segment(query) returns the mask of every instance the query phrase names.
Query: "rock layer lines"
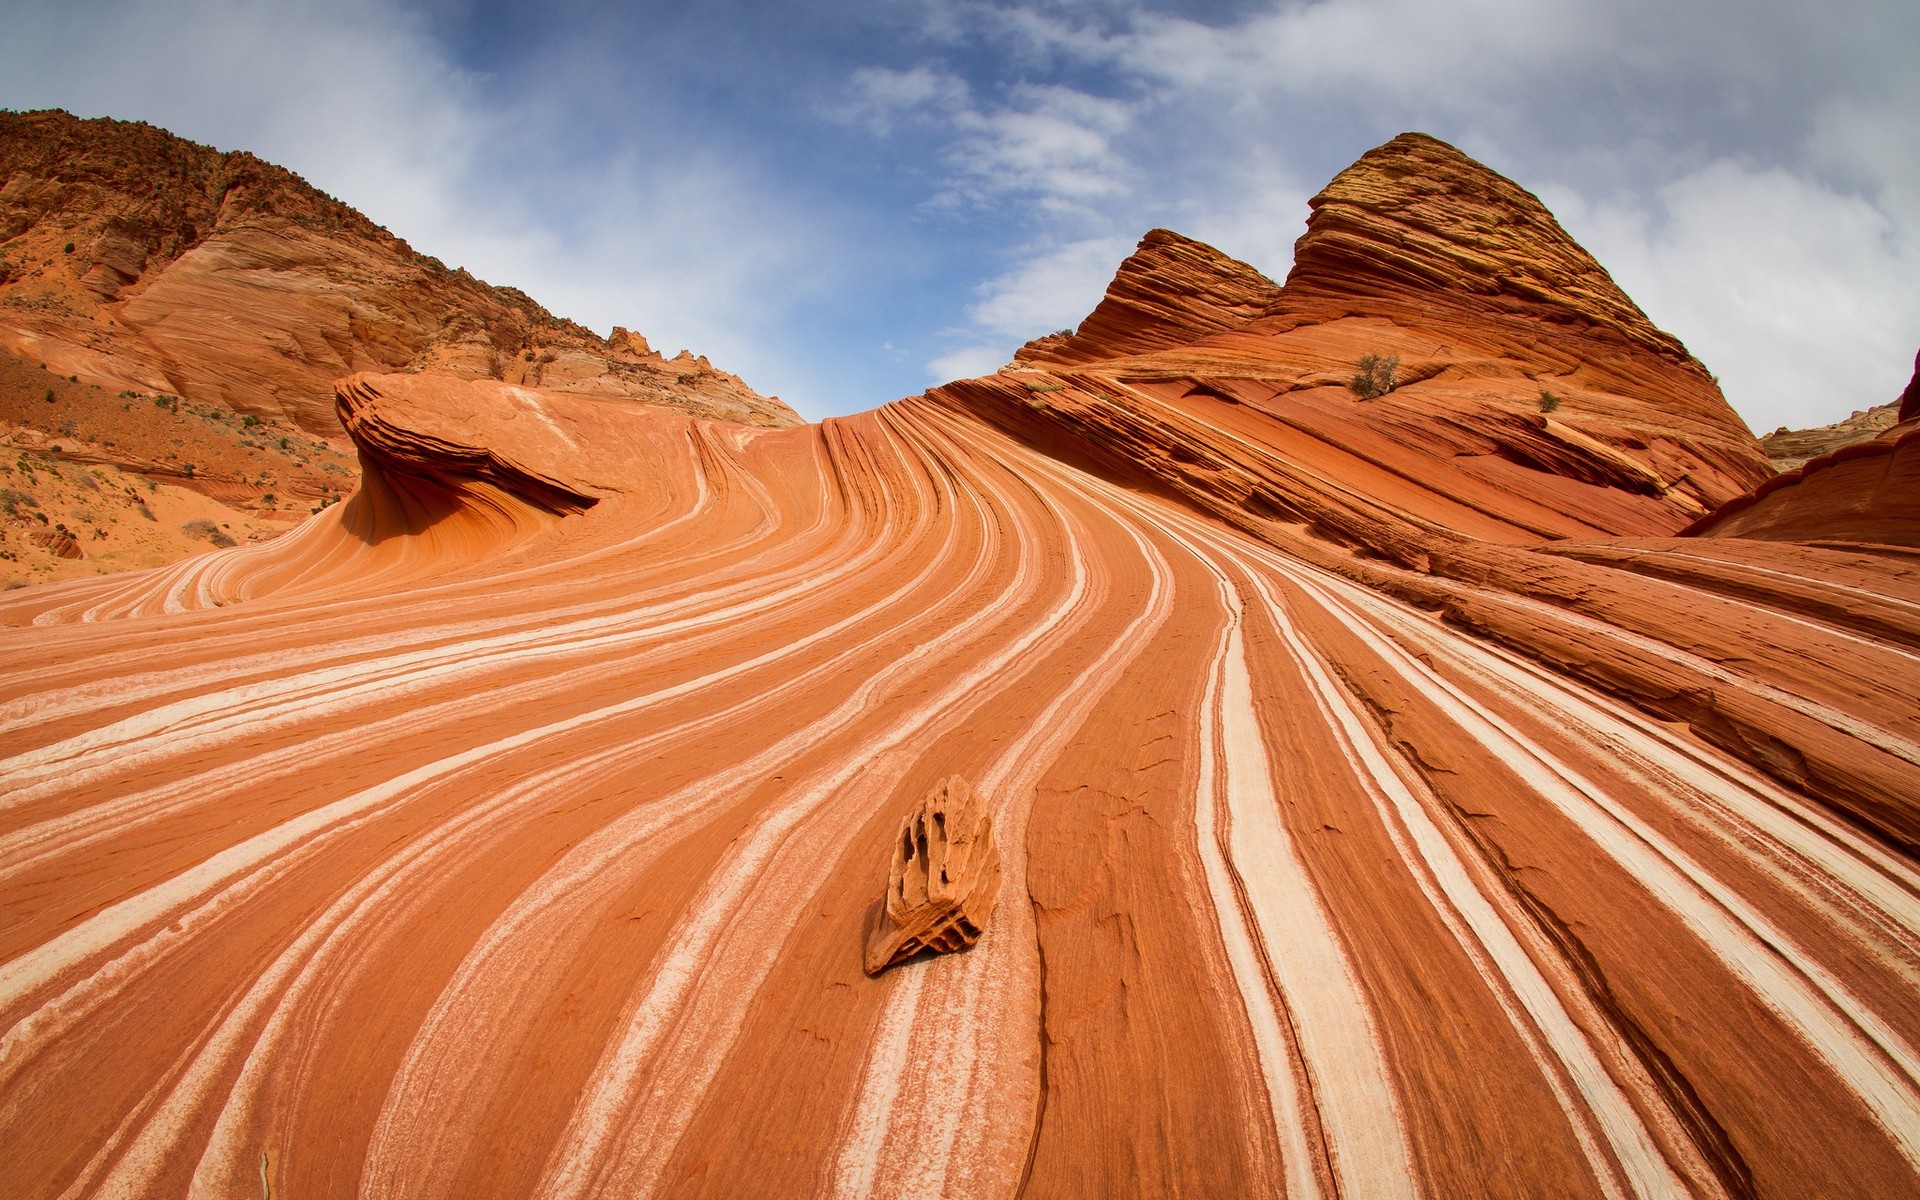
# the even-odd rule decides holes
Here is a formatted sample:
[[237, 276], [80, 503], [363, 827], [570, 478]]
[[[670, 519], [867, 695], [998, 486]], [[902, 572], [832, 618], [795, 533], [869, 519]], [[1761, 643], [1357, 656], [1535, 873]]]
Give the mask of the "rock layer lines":
[[[342, 380], [336, 397], [365, 464], [361, 491], [282, 538], [153, 572], [7, 593], [0, 643], [0, 1180], [12, 1194], [445, 1196], [1901, 1195], [1920, 1185], [1920, 563], [1847, 521], [1819, 539], [1675, 532], [1766, 477], [1762, 454], [1691, 361], [1586, 289], [1564, 324], [1475, 290], [1380, 316], [1371, 285], [1336, 313], [1328, 276], [1241, 323], [1070, 365], [1037, 362], [816, 426], [758, 429], [517, 385], [376, 374]], [[970, 949], [865, 972], [876, 884], [908, 814], [952, 775], [969, 779], [1002, 863], [974, 875], [994, 914]], [[1367, 402], [1344, 387], [1358, 354], [1379, 349], [1411, 368], [1399, 390]], [[1447, 157], [1466, 194], [1464, 238], [1505, 193]], [[1726, 511], [1755, 514], [1843, 475], [1841, 463]], [[1341, 241], [1357, 277], [1373, 244], [1418, 245], [1350, 229]], [[1415, 188], [1431, 237], [1449, 238], [1444, 194]], [[1356, 214], [1413, 202], [1377, 188]]]

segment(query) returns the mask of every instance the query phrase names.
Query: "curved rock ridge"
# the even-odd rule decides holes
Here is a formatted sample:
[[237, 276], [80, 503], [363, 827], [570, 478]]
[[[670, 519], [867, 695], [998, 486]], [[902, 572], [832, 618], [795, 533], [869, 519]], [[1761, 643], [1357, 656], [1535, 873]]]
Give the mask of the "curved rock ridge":
[[1279, 288], [1259, 271], [1205, 244], [1162, 228], [1145, 234], [1134, 254], [1122, 263], [1099, 306], [1071, 335], [1054, 334], [1028, 343], [1015, 353], [1016, 365], [1070, 365], [1152, 351], [1190, 342], [1210, 332], [1238, 327], [1259, 314], [1277, 297]]
[[[337, 403], [367, 464], [359, 493], [281, 538], [158, 571], [0, 594], [0, 1078], [0, 1191], [25, 1195], [1049, 1197], [1191, 1195], [1563, 1197], [1909, 1195], [1920, 1181], [1920, 553], [1899, 546], [1669, 535], [1762, 463], [1701, 410], [1669, 409], [1652, 351], [1542, 328], [1531, 357], [1484, 352], [1422, 377], [1423, 364], [1482, 327], [1453, 316], [1453, 329], [1401, 331], [1402, 387], [1362, 402], [1343, 383], [1383, 322], [1249, 325], [1082, 367], [1004, 373], [814, 426], [762, 429], [506, 383], [370, 374], [341, 381]], [[964, 777], [1001, 857], [992, 917], [970, 949], [865, 972], [878, 872], [928, 795]], [[1527, 408], [1543, 362], [1565, 365], [1560, 409]]]
[[1682, 531], [1683, 536], [1759, 538], [1798, 541], [1838, 541], [1920, 548], [1920, 421], [1907, 420], [1870, 441], [1849, 444], [1768, 481], [1748, 495], [1735, 499]]
[[415, 252], [402, 240], [288, 172], [243, 152], [222, 153], [137, 122], [85, 120], [51, 111], [0, 114], [0, 351], [107, 388], [175, 395], [265, 418], [282, 414], [311, 433], [334, 434], [331, 381], [353, 372], [411, 370], [637, 399], [708, 417], [777, 426], [800, 422], [793, 410], [688, 352], [669, 360], [623, 329], [608, 339], [551, 314], [518, 290], [494, 287]]

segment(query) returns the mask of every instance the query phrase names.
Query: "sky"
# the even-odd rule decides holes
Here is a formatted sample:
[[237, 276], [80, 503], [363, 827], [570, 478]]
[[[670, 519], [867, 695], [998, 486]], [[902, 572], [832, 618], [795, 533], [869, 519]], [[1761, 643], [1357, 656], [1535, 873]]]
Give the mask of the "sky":
[[1653, 319], [1703, 360], [1754, 432], [1827, 423], [1898, 396], [1920, 341], [1920, 2], [1897, 0], [1061, 0], [1018, 5], [979, 0], [728, 0], [680, 4], [607, 0], [11, 0], [0, 55], [0, 106], [144, 120], [221, 149], [246, 149], [293, 170], [431, 254], [601, 331], [624, 324], [670, 355], [688, 347], [812, 418], [860, 411], [949, 379], [993, 371], [1026, 339], [1079, 323], [1143, 233], [1161, 225], [1201, 239], [1283, 280], [1312, 194], [1366, 150], [1410, 129], [1446, 139], [1538, 195]]

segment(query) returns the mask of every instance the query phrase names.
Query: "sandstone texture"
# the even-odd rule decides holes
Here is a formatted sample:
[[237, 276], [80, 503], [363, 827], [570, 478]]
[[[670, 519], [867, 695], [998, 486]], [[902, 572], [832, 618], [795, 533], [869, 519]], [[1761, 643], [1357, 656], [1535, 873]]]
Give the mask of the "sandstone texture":
[[968, 948], [978, 941], [998, 899], [1001, 881], [1001, 860], [992, 839], [992, 822], [983, 804], [961, 776], [950, 776], [939, 784], [906, 819], [895, 842], [885, 896], [868, 937], [864, 962], [866, 973], [872, 977], [923, 952], [948, 953]]
[[1239, 326], [1261, 313], [1278, 295], [1278, 286], [1257, 271], [1207, 245], [1168, 230], [1155, 229], [1144, 236], [1135, 253], [1123, 262], [1100, 305], [1074, 332], [1037, 339], [1016, 352], [1015, 365], [1068, 365], [1151, 351], [1190, 342], [1205, 334]]
[[[1901, 1196], [1920, 1190], [1920, 559], [1910, 535], [1912, 422], [1779, 478], [1702, 368], [1644, 319], [1527, 193], [1433, 139], [1410, 134], [1364, 156], [1317, 200], [1294, 274], [1254, 312], [1255, 280], [1188, 243], [1152, 235], [1101, 320], [1001, 371], [820, 425], [762, 428], [515, 381], [371, 370], [339, 379], [329, 400], [363, 465], [358, 490], [282, 535], [153, 570], [0, 592], [0, 1191], [21, 1195], [582, 1196]], [[1396, 389], [1365, 400], [1346, 385], [1364, 354], [1400, 359]], [[986, 925], [971, 949], [896, 962], [891, 929], [950, 947]]]

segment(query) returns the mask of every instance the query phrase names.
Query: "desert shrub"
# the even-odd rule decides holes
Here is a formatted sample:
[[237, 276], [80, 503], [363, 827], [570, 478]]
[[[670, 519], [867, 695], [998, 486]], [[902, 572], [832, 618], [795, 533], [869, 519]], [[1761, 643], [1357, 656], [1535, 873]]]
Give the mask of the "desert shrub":
[[1546, 389], [1540, 389], [1540, 412], [1545, 413], [1550, 413], [1558, 409], [1562, 399]]
[[256, 414], [248, 413], [242, 416], [241, 423], [243, 427], [251, 428], [260, 424], [260, 420]]
[[191, 537], [204, 537], [217, 547], [225, 548], [236, 545], [235, 540], [209, 518], [197, 518], [183, 523], [181, 531]]
[[56, 394], [50, 386], [45, 393], [44, 399], [46, 403], [51, 404], [56, 403]]
[[39, 508], [39, 501], [32, 493], [9, 488], [0, 488], [0, 511], [13, 516], [20, 507]]
[[1393, 391], [1397, 385], [1396, 378], [1399, 361], [1398, 356], [1382, 356], [1375, 354], [1362, 355], [1357, 364], [1357, 373], [1349, 380], [1349, 388], [1363, 399], [1373, 399]]

